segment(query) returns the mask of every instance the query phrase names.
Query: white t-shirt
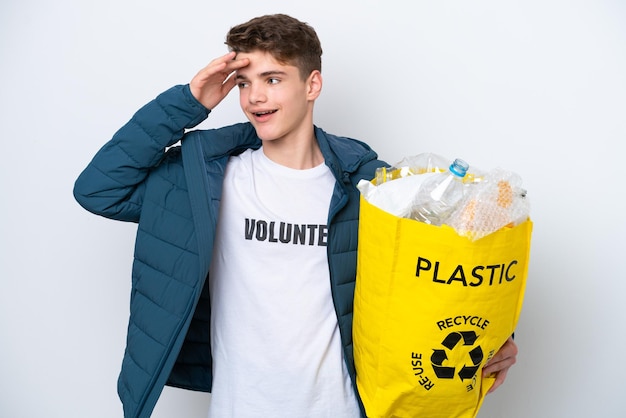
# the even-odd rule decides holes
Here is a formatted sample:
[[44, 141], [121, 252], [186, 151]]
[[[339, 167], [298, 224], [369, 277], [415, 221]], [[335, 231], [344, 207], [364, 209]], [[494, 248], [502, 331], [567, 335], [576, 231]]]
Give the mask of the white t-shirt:
[[327, 217], [335, 180], [325, 164], [306, 170], [295, 170], [279, 165], [268, 159], [261, 150], [249, 150], [229, 161], [226, 171], [217, 232], [210, 274], [211, 302], [212, 306], [211, 331], [214, 379], [209, 414], [213, 418], [306, 417], [351, 418], [361, 416], [343, 357], [337, 320], [331, 296], [327, 251]]

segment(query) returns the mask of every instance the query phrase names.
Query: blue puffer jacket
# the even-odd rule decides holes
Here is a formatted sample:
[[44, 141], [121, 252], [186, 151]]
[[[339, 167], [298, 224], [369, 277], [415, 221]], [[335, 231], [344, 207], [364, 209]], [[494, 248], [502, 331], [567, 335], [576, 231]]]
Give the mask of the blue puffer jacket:
[[[210, 306], [207, 281], [225, 167], [229, 157], [249, 148], [258, 148], [261, 144], [252, 126], [246, 123], [218, 129], [188, 131], [207, 117], [209, 112], [191, 95], [188, 85], [175, 87], [160, 95], [137, 112], [96, 155], [74, 184], [74, 195], [78, 202], [89, 211], [113, 219], [138, 223], [133, 268], [127, 344], [118, 383], [118, 392], [123, 404], [125, 417], [149, 417], [165, 384], [195, 390], [210, 391], [212, 382], [209, 337]], [[328, 216], [329, 231], [328, 252], [332, 292], [349, 372], [355, 383], [352, 341], [352, 316], [355, 279], [359, 196], [355, 186], [359, 180], [373, 178], [376, 167], [384, 165], [367, 145], [355, 140], [330, 135], [316, 127], [315, 133], [326, 162], [337, 179]], [[181, 139], [181, 145], [173, 147]]]

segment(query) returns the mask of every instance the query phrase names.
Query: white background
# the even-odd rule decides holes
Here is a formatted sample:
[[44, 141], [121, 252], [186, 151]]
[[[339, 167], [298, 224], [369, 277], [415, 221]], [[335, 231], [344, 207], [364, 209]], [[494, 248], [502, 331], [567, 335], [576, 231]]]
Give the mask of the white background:
[[[356, 137], [369, 143], [390, 163], [424, 151], [462, 158], [483, 169], [502, 167], [520, 173], [529, 192], [535, 225], [526, 300], [516, 335], [521, 354], [504, 387], [488, 397], [479, 418], [626, 417], [624, 345], [626, 310], [624, 163], [626, 132], [626, 5], [618, 0], [560, 1], [495, 1], [319, 0], [315, 2], [275, 1], [110, 0], [105, 2], [5, 0], [0, 4], [0, 177], [1, 181], [0, 226], [0, 417], [121, 417], [115, 385], [125, 342], [130, 271], [135, 226], [103, 219], [85, 212], [72, 200], [73, 181], [98, 149], [143, 104], [171, 85], [184, 83], [213, 58], [226, 52], [223, 36], [231, 26], [265, 13], [286, 12], [314, 25], [323, 43], [324, 90], [316, 108], [316, 123], [332, 133]], [[155, 417], [202, 417], [210, 396], [166, 388], [154, 413]], [[243, 120], [234, 93], [210, 116], [209, 127]]]

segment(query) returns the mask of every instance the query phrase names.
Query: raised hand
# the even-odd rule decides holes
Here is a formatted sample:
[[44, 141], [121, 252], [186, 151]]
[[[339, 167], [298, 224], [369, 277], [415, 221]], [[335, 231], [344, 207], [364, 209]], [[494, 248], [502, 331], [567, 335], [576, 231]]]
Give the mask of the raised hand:
[[196, 99], [210, 111], [219, 104], [236, 84], [235, 77], [232, 76], [233, 72], [248, 65], [250, 60], [246, 58], [240, 59], [236, 59], [236, 52], [232, 52], [215, 59], [209, 63], [206, 67], [199, 71], [190, 82], [190, 86], [191, 92]]

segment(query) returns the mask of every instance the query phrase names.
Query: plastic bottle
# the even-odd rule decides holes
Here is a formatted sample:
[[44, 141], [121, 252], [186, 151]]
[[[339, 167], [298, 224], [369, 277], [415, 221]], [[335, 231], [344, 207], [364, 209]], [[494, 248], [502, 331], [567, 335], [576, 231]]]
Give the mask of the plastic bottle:
[[469, 166], [466, 162], [460, 159], [456, 159], [450, 166], [448, 171], [442, 172], [434, 175], [424, 181], [417, 193], [411, 214], [411, 218], [426, 223], [439, 226], [445, 223], [446, 219], [463, 197], [464, 191], [463, 178], [466, 174]]

